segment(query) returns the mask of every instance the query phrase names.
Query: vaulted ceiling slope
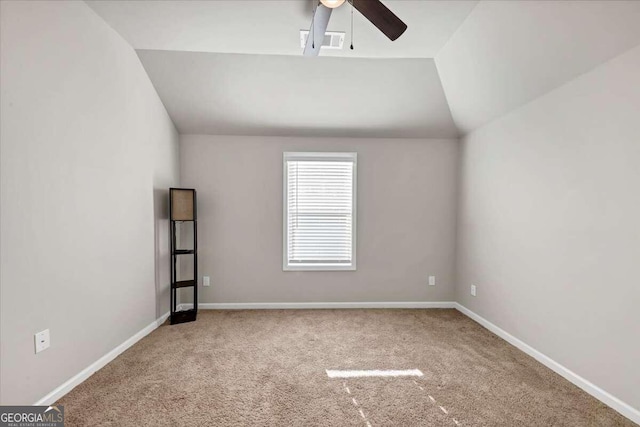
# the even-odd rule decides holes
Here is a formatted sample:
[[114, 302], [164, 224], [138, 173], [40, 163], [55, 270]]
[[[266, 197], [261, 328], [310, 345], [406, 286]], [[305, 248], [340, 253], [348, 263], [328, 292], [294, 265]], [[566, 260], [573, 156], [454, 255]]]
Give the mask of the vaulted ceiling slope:
[[436, 63], [455, 122], [462, 133], [466, 133], [538, 97], [588, 71], [600, 64], [640, 44], [640, 1], [588, 1], [481, 1], [437, 56]]
[[283, 136], [288, 135], [372, 137], [457, 137], [456, 132], [433, 59], [345, 59], [328, 57], [310, 58], [300, 56], [250, 55], [140, 50], [138, 55], [180, 133], [187, 134], [206, 134]]
[[[86, 2], [137, 50], [168, 111], [182, 133], [342, 136], [413, 137], [443, 137], [467, 133], [568, 82], [574, 78], [640, 44], [640, 0], [540, 1], [536, 0], [428, 1], [383, 0], [408, 26], [407, 33], [392, 43], [362, 16], [355, 12], [355, 51], [345, 50], [322, 50], [319, 58], [302, 58], [298, 30], [309, 28], [313, 0], [130, 1], [96, 1]], [[334, 11], [328, 30], [348, 31], [351, 8], [347, 5]]]

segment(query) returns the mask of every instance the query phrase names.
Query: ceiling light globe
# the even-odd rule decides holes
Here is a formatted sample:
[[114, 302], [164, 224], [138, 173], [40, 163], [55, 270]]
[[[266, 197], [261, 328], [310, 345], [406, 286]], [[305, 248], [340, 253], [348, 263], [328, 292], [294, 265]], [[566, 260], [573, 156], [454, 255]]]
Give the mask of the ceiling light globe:
[[329, 8], [336, 8], [340, 6], [344, 3], [345, 0], [320, 0], [321, 3], [325, 6]]

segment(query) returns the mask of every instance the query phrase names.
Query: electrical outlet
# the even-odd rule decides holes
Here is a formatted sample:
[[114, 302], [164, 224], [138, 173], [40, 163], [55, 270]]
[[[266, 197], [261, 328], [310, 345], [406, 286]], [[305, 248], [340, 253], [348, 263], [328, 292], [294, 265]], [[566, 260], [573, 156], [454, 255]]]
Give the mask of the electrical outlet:
[[39, 332], [34, 335], [35, 343], [35, 352], [38, 353], [50, 347], [50, 332], [47, 328], [46, 330]]
[[429, 276], [428, 278], [428, 282], [429, 286], [435, 286], [436, 284], [436, 277], [434, 276]]
[[203, 276], [203, 286], [207, 286], [206, 287], [210, 286], [210, 277], [208, 276]]
[[471, 295], [475, 297], [476, 295], [476, 285], [471, 285], [471, 289], [470, 291]]

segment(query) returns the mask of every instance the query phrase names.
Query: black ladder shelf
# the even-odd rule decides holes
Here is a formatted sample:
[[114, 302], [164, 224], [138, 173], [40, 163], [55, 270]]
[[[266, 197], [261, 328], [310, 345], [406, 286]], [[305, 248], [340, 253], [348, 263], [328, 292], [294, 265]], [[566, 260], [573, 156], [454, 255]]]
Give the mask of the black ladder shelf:
[[[171, 267], [171, 306], [170, 323], [175, 324], [193, 321], [196, 321], [198, 303], [197, 286], [198, 271], [197, 250], [197, 214], [196, 193], [196, 189], [174, 188], [170, 188], [170, 198], [169, 202], [170, 216], [170, 237]], [[193, 238], [192, 249], [178, 249], [177, 236], [177, 223], [193, 223]], [[178, 258], [183, 255], [188, 255], [192, 256], [193, 262], [193, 279], [178, 279], [177, 264]], [[177, 311], [177, 302], [178, 290], [184, 288], [193, 288], [193, 309]]]

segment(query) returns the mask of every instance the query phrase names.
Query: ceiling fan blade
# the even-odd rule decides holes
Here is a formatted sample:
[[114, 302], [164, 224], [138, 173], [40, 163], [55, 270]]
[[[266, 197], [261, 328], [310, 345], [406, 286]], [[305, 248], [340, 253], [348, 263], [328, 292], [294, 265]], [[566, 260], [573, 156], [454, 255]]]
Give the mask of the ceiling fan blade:
[[379, 0], [349, 0], [353, 7], [357, 10], [390, 39], [393, 41], [402, 35], [407, 28], [407, 25], [401, 20]]
[[316, 9], [313, 18], [308, 38], [303, 53], [304, 56], [318, 56], [322, 45], [330, 17], [333, 9], [326, 7], [321, 4], [319, 4]]

